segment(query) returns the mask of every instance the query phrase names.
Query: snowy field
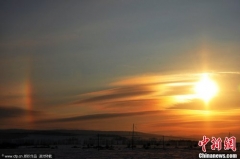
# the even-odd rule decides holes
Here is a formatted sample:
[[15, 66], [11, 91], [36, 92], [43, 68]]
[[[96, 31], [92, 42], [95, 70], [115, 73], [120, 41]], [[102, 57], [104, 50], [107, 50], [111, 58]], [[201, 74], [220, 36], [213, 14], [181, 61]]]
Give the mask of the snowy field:
[[[3, 154], [12, 154], [10, 155], [19, 154], [53, 154], [55, 159], [194, 159], [198, 158], [198, 154], [201, 153], [201, 150], [193, 149], [180, 149], [168, 148], [164, 150], [162, 149], [148, 149], [148, 150], [140, 148], [132, 149], [134, 150], [127, 148], [119, 148], [112, 150], [106, 150], [88, 149], [76, 148], [72, 148], [69, 146], [61, 146], [56, 149], [44, 148], [29, 148], [7, 149], [0, 149], [1, 156]], [[222, 153], [232, 153], [232, 151], [222, 151], [224, 152], [219, 152]], [[240, 156], [239, 151], [237, 151], [238, 155], [239, 156]], [[217, 153], [217, 150], [213, 152]], [[210, 153], [212, 152], [207, 152]]]

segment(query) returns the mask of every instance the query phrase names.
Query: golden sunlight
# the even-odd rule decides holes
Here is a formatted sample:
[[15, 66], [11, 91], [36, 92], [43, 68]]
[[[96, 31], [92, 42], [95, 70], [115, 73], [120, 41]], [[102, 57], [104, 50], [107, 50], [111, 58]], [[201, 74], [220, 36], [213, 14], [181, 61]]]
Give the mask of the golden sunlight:
[[201, 75], [201, 78], [199, 82], [197, 82], [194, 88], [195, 89], [196, 97], [201, 99], [204, 100], [205, 103], [207, 103], [216, 95], [218, 91], [218, 87], [216, 83], [217, 82], [215, 82], [211, 79], [207, 73], [205, 73]]

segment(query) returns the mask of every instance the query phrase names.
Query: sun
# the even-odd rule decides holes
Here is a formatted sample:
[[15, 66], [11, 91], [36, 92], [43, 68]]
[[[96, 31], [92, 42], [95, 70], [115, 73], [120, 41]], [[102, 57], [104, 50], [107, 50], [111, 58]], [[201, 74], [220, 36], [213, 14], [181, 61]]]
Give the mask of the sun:
[[199, 82], [197, 82], [194, 88], [196, 95], [196, 97], [201, 99], [206, 103], [207, 103], [216, 95], [218, 91], [218, 87], [216, 83], [217, 82], [215, 82], [211, 79], [207, 73], [205, 73], [201, 75], [201, 78]]

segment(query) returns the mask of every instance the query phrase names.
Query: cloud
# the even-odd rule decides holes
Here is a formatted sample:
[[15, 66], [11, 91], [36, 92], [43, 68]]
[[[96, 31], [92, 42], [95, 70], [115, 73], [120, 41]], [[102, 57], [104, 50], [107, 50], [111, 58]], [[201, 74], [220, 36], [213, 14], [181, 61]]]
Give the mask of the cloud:
[[219, 87], [219, 91], [215, 97], [211, 99], [209, 103], [206, 105], [203, 100], [197, 97], [194, 91], [194, 86], [200, 79], [202, 74], [200, 73], [176, 74], [162, 75], [154, 75], [136, 76], [117, 80], [110, 84], [111, 89], [104, 89], [102, 90], [78, 95], [75, 101], [71, 102], [71, 105], [80, 106], [79, 111], [84, 108], [84, 112], [87, 107], [93, 111], [92, 113], [126, 112], [139, 110], [137, 111], [167, 110], [165, 109], [171, 110], [175, 109], [176, 111], [185, 110], [215, 110], [215, 111], [231, 109], [238, 109], [240, 105], [240, 83], [239, 81], [240, 77], [238, 72], [215, 72], [208, 75], [216, 82]]
[[152, 84], [171, 84], [178, 83], [193, 82], [197, 80], [198, 78], [198, 74], [167, 74], [163, 75], [146, 75], [134, 76], [126, 78], [121, 79], [110, 84], [113, 86], [124, 86], [135, 85]]
[[194, 91], [192, 83], [191, 85], [189, 84], [190, 85], [178, 86], [172, 86], [168, 88], [169, 89], [165, 91], [164, 95], [167, 96], [181, 95], [194, 94]]
[[[165, 111], [170, 114], [162, 113], [155, 118], [151, 116], [151, 120], [172, 120], [173, 118], [190, 119], [197, 119], [197, 113], [199, 113], [203, 116], [206, 110], [220, 112], [218, 111], [229, 109], [234, 109], [238, 108], [240, 101], [236, 92], [238, 90], [232, 91], [236, 85], [240, 75], [233, 75], [235, 78], [231, 80], [228, 76], [216, 73], [210, 74], [212, 79], [218, 82], [221, 92], [211, 100], [207, 107], [202, 99], [197, 99], [193, 92], [194, 84], [201, 78], [201, 74], [168, 75], [164, 75], [164, 78], [158, 78], [155, 76], [151, 81], [151, 75], [147, 78], [139, 76], [132, 79], [124, 79], [122, 83], [120, 79], [115, 84], [110, 84], [110, 89], [103, 89], [99, 91], [95, 91], [82, 94], [75, 96], [75, 101], [70, 101], [68, 106], [74, 106], [71, 113], [68, 107], [65, 107], [66, 111], [61, 110], [62, 113], [69, 112], [68, 117], [64, 116], [57, 116], [43, 120], [38, 119], [37, 123], [56, 123], [80, 121], [84, 122], [99, 121], [101, 123], [103, 119], [108, 119], [124, 117], [138, 118], [133, 116], [148, 115], [156, 111]], [[77, 116], [74, 112], [81, 112], [82, 116]], [[143, 120], [147, 120], [147, 116], [143, 116]], [[224, 94], [229, 91], [232, 93]], [[227, 87], [228, 85], [232, 85], [231, 87]]]
[[[129, 79], [121, 79], [109, 85], [113, 88], [94, 92], [90, 92], [85, 94], [81, 94], [76, 97], [79, 98], [70, 104], [81, 106], [90, 106], [95, 107], [94, 109], [99, 111], [104, 110], [105, 112], [109, 110], [112, 112], [114, 110], [118, 112], [129, 111], [128, 108], [133, 112], [136, 108], [142, 111], [155, 110], [160, 109], [164, 109], [169, 107], [175, 105], [176, 109], [179, 101], [172, 99], [176, 96], [180, 95], [190, 95], [194, 94], [193, 85], [198, 81], [201, 74], [172, 74], [168, 75], [164, 75], [160, 76], [155, 75], [130, 77]], [[179, 107], [186, 107], [185, 102]], [[186, 106], [190, 109], [191, 106]], [[192, 105], [191, 103], [187, 105]], [[174, 109], [174, 107], [171, 108]]]
[[[123, 98], [130, 98], [136, 96], [147, 95], [153, 93], [153, 90], [151, 90], [146, 86], [140, 86], [136, 85], [138, 86], [127, 86], [116, 88], [109, 90], [102, 91], [102, 94], [104, 95], [98, 95], [98, 92], [96, 92], [96, 95], [98, 96], [89, 97], [85, 99], [84, 99], [74, 102], [74, 104], [80, 104], [87, 103], [100, 102], [112, 100], [115, 100]], [[93, 95], [95, 94], [93, 93], [92, 93]]]
[[239, 95], [230, 94], [226, 95], [228, 94], [224, 95], [220, 95], [214, 98], [208, 103], [207, 104], [203, 101], [199, 99], [194, 99], [186, 101], [188, 102], [181, 103], [177, 103], [167, 109], [180, 109], [197, 110], [222, 110], [239, 109], [240, 107], [240, 100]]
[[204, 102], [202, 100], [194, 99], [195, 100], [191, 100], [188, 102], [182, 103], [178, 103], [167, 109], [182, 109], [197, 110], [203, 110], [207, 108], [204, 106]]
[[77, 121], [94, 120], [98, 120], [112, 118], [122, 117], [137, 116], [153, 114], [159, 113], [161, 111], [156, 110], [154, 111], [147, 111], [135, 112], [119, 113], [112, 113], [96, 114], [86, 115], [73, 117], [65, 118], [61, 118], [57, 119], [47, 120], [39, 121], [39, 123], [57, 122], [68, 122]]
[[39, 111], [29, 110], [24, 109], [16, 107], [12, 107], [0, 106], [0, 119], [4, 119], [13, 118], [18, 117], [16, 118], [27, 116], [25, 115], [30, 114], [34, 116], [42, 115], [43, 113]]
[[164, 101], [159, 99], [136, 99], [132, 100], [128, 100], [108, 102], [102, 103], [104, 107], [102, 108], [107, 109], [119, 111], [135, 111], [137, 109], [143, 111], [152, 110], [156, 110], [161, 108], [161, 104], [165, 102]]
[[170, 121], [162, 123], [154, 124], [153, 123], [152, 127], [168, 127], [185, 128], [197, 129], [200, 128], [205, 128], [209, 126], [210, 127], [219, 128], [224, 126], [225, 127], [236, 127], [238, 126], [238, 122], [236, 121], [228, 121], [216, 120], [200, 121], [196, 120], [198, 121], [179, 121], [181, 122], [176, 121], [172, 122]]
[[127, 79], [117, 80], [119, 81], [109, 84], [113, 89], [108, 89], [95, 92], [90, 92], [86, 94], [82, 94], [77, 97], [82, 99], [76, 101], [72, 103], [76, 105], [87, 104], [102, 104], [107, 102], [109, 103], [111, 102], [115, 106], [114, 101], [118, 103], [126, 101], [133, 101], [141, 99], [150, 99], [148, 100], [156, 99], [160, 99], [160, 97], [172, 96], [176, 95], [191, 94], [192, 92], [192, 86], [193, 82], [196, 82], [197, 78], [197, 74], [186, 74], [182, 75], [176, 74], [178, 75], [170, 75], [156, 76], [152, 75], [146, 76], [138, 76]]

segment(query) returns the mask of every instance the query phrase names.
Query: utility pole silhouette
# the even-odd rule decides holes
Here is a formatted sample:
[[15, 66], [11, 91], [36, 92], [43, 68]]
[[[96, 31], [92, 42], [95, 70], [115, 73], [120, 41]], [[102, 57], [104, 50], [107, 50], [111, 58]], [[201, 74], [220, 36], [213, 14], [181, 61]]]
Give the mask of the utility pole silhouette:
[[100, 136], [98, 132], [98, 150], [99, 152], [99, 148], [100, 144], [99, 145]]
[[163, 137], [163, 149], [165, 149], [164, 144], [164, 134]]
[[134, 123], [133, 125], [132, 138], [132, 148], [133, 150], [134, 142]]

